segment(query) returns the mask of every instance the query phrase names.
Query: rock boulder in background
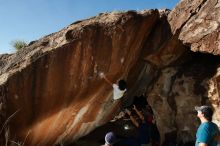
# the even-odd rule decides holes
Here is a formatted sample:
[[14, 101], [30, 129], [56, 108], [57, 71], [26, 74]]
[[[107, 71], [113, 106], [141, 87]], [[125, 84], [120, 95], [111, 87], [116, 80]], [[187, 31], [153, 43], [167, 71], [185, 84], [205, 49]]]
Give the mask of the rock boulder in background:
[[220, 39], [219, 35], [220, 25], [220, 2], [217, 0], [182, 0], [172, 11], [168, 16], [168, 20], [170, 23], [172, 31], [174, 34], [178, 34], [179, 38], [183, 43], [188, 45], [190, 46], [192, 51], [197, 52], [197, 51], [201, 52], [210, 53], [216, 55], [220, 55], [220, 47], [219, 43]]

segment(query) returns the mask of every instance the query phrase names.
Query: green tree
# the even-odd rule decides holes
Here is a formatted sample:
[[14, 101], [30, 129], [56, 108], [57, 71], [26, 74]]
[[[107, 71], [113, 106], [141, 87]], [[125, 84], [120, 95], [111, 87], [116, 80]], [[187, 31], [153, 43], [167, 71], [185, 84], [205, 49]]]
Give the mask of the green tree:
[[15, 40], [11, 42], [11, 44], [17, 51], [22, 49], [23, 48], [27, 46], [27, 43], [25, 41], [21, 40]]

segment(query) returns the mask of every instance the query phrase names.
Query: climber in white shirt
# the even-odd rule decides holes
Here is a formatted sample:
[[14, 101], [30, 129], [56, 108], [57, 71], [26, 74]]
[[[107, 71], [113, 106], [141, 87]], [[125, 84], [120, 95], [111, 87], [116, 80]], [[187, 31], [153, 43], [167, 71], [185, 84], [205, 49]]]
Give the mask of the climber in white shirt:
[[115, 84], [114, 82], [114, 84], [107, 78], [106, 77], [104, 74], [105, 73], [100, 73], [100, 77], [102, 78], [113, 87], [113, 99], [116, 100], [117, 100], [123, 97], [126, 91], [127, 86], [125, 81], [124, 80], [120, 80], [119, 79], [118, 84]]

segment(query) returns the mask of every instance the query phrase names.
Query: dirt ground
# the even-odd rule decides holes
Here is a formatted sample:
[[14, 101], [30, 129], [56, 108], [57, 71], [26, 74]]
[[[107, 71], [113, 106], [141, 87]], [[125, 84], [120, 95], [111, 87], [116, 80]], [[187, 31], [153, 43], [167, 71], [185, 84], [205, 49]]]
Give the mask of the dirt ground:
[[[104, 138], [106, 133], [112, 131], [116, 134], [118, 140], [118, 144], [115, 144], [116, 146], [119, 145], [119, 140], [120, 141], [127, 138], [136, 138], [137, 136], [137, 128], [131, 123], [130, 119], [126, 118], [122, 118], [124, 119], [120, 119], [114, 122], [110, 122], [96, 129], [86, 136], [81, 138], [77, 141], [73, 143], [68, 145], [69, 146], [99, 146], [104, 144], [105, 142]], [[127, 128], [129, 129], [126, 129]], [[121, 143], [120, 145], [121, 146]]]

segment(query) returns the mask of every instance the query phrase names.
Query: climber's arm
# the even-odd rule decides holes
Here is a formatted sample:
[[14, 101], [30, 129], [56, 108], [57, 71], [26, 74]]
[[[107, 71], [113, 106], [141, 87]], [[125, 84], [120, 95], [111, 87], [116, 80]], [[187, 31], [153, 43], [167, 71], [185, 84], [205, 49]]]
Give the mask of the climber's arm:
[[99, 75], [101, 79], [102, 77], [108, 84], [112, 86], [113, 85], [111, 81], [106, 77], [104, 73], [100, 73]]
[[125, 109], [125, 111], [129, 116], [132, 123], [137, 127], [139, 127], [139, 123], [137, 121], [133, 116], [129, 110], [127, 109]]
[[137, 109], [135, 105], [134, 104], [133, 108], [141, 120], [144, 121], [144, 115]]

